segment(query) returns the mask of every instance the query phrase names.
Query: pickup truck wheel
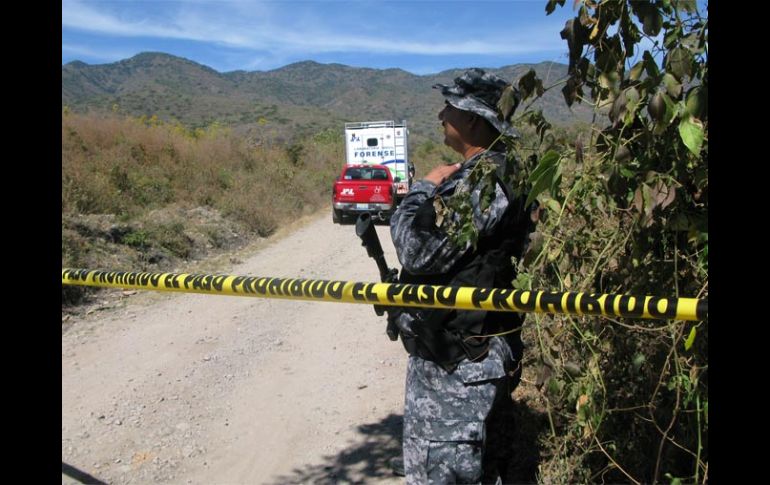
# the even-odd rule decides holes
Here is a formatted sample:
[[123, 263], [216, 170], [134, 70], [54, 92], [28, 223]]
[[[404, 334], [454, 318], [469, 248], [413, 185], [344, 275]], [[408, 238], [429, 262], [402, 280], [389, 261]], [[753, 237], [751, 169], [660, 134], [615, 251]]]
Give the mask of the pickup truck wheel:
[[342, 215], [340, 210], [334, 209], [332, 209], [332, 215], [333, 223], [337, 224], [341, 224], [342, 219]]

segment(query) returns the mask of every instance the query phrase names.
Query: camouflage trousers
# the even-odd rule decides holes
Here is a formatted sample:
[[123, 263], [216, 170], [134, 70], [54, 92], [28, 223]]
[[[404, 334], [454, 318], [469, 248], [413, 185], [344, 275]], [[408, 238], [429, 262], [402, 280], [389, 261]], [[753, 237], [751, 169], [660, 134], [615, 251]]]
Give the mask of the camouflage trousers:
[[463, 361], [451, 374], [435, 363], [411, 355], [407, 367], [404, 419], [403, 454], [407, 484], [494, 483], [499, 480], [512, 453], [513, 426], [512, 415], [513, 403], [510, 396], [510, 375], [514, 363], [511, 354], [511, 349], [503, 339], [494, 338], [485, 359], [478, 362]]

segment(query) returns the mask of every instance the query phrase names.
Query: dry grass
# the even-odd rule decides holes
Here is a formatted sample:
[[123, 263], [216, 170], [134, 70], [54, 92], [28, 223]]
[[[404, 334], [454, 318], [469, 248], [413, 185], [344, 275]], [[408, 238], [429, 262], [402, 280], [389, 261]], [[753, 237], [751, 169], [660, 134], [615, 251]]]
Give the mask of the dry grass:
[[318, 142], [312, 139], [302, 142], [302, 156], [294, 160], [285, 149], [269, 144], [265, 147], [254, 147], [219, 126], [192, 132], [179, 125], [167, 125], [155, 121], [104, 115], [81, 115], [69, 114], [62, 117], [62, 204], [64, 214], [113, 214], [124, 220], [135, 218], [149, 210], [172, 204], [187, 204], [193, 206], [209, 206], [229, 214], [265, 236], [274, 230], [276, 220], [294, 217], [306, 207], [316, 207], [327, 200], [328, 187], [339, 169], [343, 148], [341, 143]]
[[179, 124], [165, 124], [154, 119], [124, 117], [113, 114], [75, 114], [65, 112], [62, 116], [62, 266], [132, 270], [165, 269], [203, 256], [212, 250], [243, 245], [255, 236], [267, 237], [289, 222], [318, 210], [329, 203], [331, 185], [344, 160], [342, 137], [324, 133], [297, 141], [289, 148], [273, 142], [257, 146], [219, 125], [192, 131]]

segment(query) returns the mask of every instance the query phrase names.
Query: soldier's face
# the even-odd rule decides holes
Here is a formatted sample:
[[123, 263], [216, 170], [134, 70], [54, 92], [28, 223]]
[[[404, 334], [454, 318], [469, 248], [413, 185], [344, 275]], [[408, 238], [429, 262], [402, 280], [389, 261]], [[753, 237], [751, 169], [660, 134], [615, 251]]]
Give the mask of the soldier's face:
[[444, 143], [458, 152], [462, 152], [463, 144], [463, 138], [462, 134], [467, 127], [470, 118], [470, 114], [462, 110], [456, 108], [448, 103], [446, 103], [443, 109], [439, 112], [438, 117], [441, 121], [444, 128], [445, 139]]

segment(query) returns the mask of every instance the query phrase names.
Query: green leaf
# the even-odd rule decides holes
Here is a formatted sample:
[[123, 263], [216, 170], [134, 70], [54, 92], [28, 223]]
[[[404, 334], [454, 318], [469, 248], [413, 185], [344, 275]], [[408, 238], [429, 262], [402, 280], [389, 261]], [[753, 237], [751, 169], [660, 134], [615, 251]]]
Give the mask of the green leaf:
[[518, 86], [521, 92], [522, 99], [527, 99], [534, 93], [536, 93], [538, 97], [543, 95], [544, 91], [542, 80], [537, 77], [534, 69], [530, 69], [525, 75], [521, 77], [518, 83]]
[[663, 77], [663, 83], [666, 87], [666, 91], [672, 98], [677, 98], [681, 95], [682, 87], [681, 83], [672, 75], [669, 73], [665, 73]]
[[627, 102], [628, 102], [627, 97], [626, 90], [622, 90], [614, 100], [608, 114], [609, 119], [613, 122], [613, 127], [617, 127], [620, 118], [625, 114], [626, 110]]
[[547, 386], [547, 392], [555, 397], [560, 393], [564, 386], [563, 382], [553, 377], [548, 380]]
[[697, 327], [693, 326], [685, 342], [684, 343], [684, 347], [686, 351], [689, 351], [693, 344], [696, 336], [696, 328]]
[[696, 0], [679, 0], [674, 2], [676, 10], [687, 12], [693, 13], [697, 11], [696, 4]]
[[[511, 85], [507, 85], [504, 89], [497, 104], [497, 107], [499, 111], [498, 117], [502, 116], [502, 121], [508, 121], [518, 106], [521, 99], [521, 95], [516, 88]], [[529, 96], [528, 93], [525, 98]]]
[[620, 79], [619, 74], [615, 71], [611, 71], [607, 72], [603, 72], [598, 76], [598, 80], [599, 84], [602, 88], [608, 89], [612, 92], [616, 92], [617, 87], [620, 83]]
[[553, 176], [555, 171], [552, 169], [543, 173], [543, 174], [533, 185], [533, 187], [528, 195], [525, 206], [529, 206], [537, 197], [541, 193], [552, 185], [553, 180]]
[[553, 186], [560, 174], [558, 167], [560, 158], [559, 154], [553, 150], [549, 150], [542, 158], [537, 166], [533, 171], [528, 180], [532, 187], [525, 203], [525, 206], [529, 206], [530, 203], [535, 200], [538, 195], [548, 188]]
[[681, 26], [676, 26], [672, 28], [669, 28], [664, 36], [664, 47], [667, 49], [672, 49], [679, 41], [682, 36], [682, 30]]
[[634, 172], [630, 170], [625, 167], [621, 167], [620, 170], [621, 175], [628, 179], [632, 179], [636, 175], [635, 172]]
[[514, 288], [520, 290], [531, 290], [531, 276], [526, 273], [519, 273], [516, 278], [512, 283]]
[[682, 119], [679, 125], [679, 132], [683, 142], [693, 155], [699, 156], [703, 141], [704, 135], [702, 122], [690, 116]]
[[643, 54], [643, 58], [645, 62], [645, 68], [648, 75], [649, 76], [654, 78], [658, 77], [659, 73], [660, 72], [656, 63], [653, 57], [650, 52], [646, 50]]
[[648, 103], [648, 112], [651, 118], [652, 119], [657, 122], [660, 122], [664, 119], [666, 110], [666, 105], [663, 99], [663, 93], [659, 91], [652, 97]]
[[614, 160], [619, 162], [624, 163], [631, 159], [633, 155], [630, 150], [626, 145], [619, 145], [615, 150]]
[[[588, 10], [584, 4], [579, 7], [577, 18], [578, 17], [581, 24], [587, 28], [591, 28], [597, 23], [597, 19], [596, 19], [590, 15]], [[581, 0], [577, 0], [573, 7], [573, 11], [575, 6], [577, 6], [577, 2], [581, 2]]]
[[677, 477], [673, 477], [670, 473], [665, 473], [665, 477], [669, 479], [670, 481], [669, 485], [682, 485], [681, 479]]
[[685, 112], [686, 113], [701, 120], [707, 112], [707, 101], [708, 103], [707, 87], [697, 86], [691, 88], [686, 97]]
[[678, 110], [677, 105], [666, 93], [660, 93], [665, 105], [665, 111], [662, 119], [657, 123], [653, 132], [656, 136], [662, 134], [676, 116]]
[[575, 76], [571, 76], [567, 81], [562, 91], [566, 104], [571, 107], [573, 103], [577, 100], [579, 100], [583, 93], [581, 87], [583, 82]]
[[579, 61], [582, 55], [583, 47], [589, 40], [589, 29], [583, 26], [579, 21], [575, 22], [576, 18], [566, 20], [565, 26], [560, 33], [561, 38], [567, 41], [569, 50], [569, 71], [573, 74], [574, 67]]
[[643, 73], [644, 67], [644, 61], [639, 61], [632, 67], [629, 73], [629, 79], [632, 81], [637, 81], [641, 76], [642, 71]]
[[657, 36], [661, 29], [663, 20], [661, 14], [657, 9], [651, 8], [644, 16], [643, 26], [643, 30], [646, 35], [653, 37]]
[[673, 74], [680, 81], [686, 76], [692, 77], [692, 68], [693, 58], [692, 53], [688, 49], [681, 47], [676, 47], [669, 52], [665, 62], [667, 71]]
[[[691, 52], [695, 55], [701, 54], [705, 52], [705, 37], [702, 32], [696, 30], [691, 32], [686, 36], [682, 38], [681, 44], [691, 50]], [[694, 26], [693, 26], [693, 28], [699, 28]]]
[[652, 214], [653, 206], [653, 200], [651, 192], [651, 188], [645, 182], [641, 186], [641, 192], [644, 205], [644, 213], [649, 216]]
[[547, 15], [550, 15], [555, 10], [557, 2], [560, 6], [564, 7], [565, 0], [548, 0], [548, 1], [545, 8]]
[[537, 166], [533, 171], [530, 176], [529, 182], [533, 183], [535, 179], [539, 178], [548, 170], [558, 161], [559, 155], [556, 151], [552, 150], [547, 151], [540, 160]]
[[555, 261], [559, 256], [561, 253], [561, 248], [558, 246], [551, 249], [548, 253], [547, 258], [549, 262]]
[[625, 126], [630, 126], [633, 121], [636, 114], [637, 109], [640, 103], [640, 96], [638, 91], [635, 87], [631, 87], [625, 90], [626, 96], [626, 103], [625, 108], [626, 108], [623, 121]]
[[478, 180], [473, 183], [473, 187], [480, 187], [480, 208], [482, 212], [486, 211], [488, 209], [495, 198], [496, 190], [495, 167], [490, 164], [486, 163], [484, 165], [480, 165], [481, 170], [473, 170], [478, 176]]
[[641, 33], [631, 18], [628, 9], [624, 9], [621, 15], [620, 28], [620, 32], [623, 42], [626, 58], [633, 58], [635, 54], [635, 49], [636, 45], [641, 39]]
[[548, 199], [545, 204], [547, 208], [558, 214], [559, 213], [561, 212], [561, 206], [557, 200], [553, 199]]
[[596, 46], [595, 63], [596, 67], [603, 72], [619, 72], [622, 68], [624, 55], [620, 38], [617, 34], [605, 38]]
[[634, 355], [632, 362], [632, 366], [634, 370], [634, 371], [638, 371], [646, 360], [646, 359], [645, 355], [641, 353], [638, 353]]

